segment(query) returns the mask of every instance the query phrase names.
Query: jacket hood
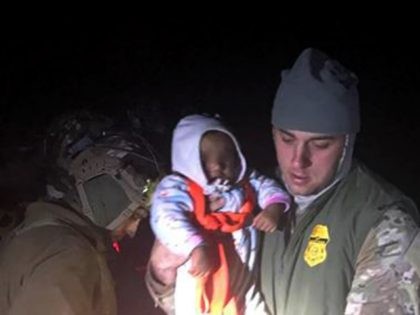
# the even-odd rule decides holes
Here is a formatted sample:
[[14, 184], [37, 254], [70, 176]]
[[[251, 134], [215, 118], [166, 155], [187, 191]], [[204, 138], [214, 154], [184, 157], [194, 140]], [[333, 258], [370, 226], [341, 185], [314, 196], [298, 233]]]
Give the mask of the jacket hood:
[[246, 161], [242, 153], [239, 145], [234, 135], [225, 127], [221, 121], [216, 118], [197, 114], [187, 116], [180, 120], [173, 131], [171, 158], [173, 171], [180, 173], [194, 181], [202, 187], [204, 187], [209, 184], [204, 171], [202, 167], [200, 155], [200, 141], [204, 134], [209, 131], [220, 131], [230, 136], [237, 150], [241, 165], [241, 170], [236, 182], [238, 182], [243, 178], [246, 171]]

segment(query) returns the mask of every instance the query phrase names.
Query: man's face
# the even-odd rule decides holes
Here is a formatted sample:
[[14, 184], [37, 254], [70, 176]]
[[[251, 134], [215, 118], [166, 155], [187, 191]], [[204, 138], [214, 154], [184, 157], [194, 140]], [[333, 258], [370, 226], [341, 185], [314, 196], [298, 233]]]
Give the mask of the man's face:
[[282, 177], [290, 192], [294, 195], [310, 195], [318, 192], [328, 185], [331, 181], [336, 171], [340, 159], [342, 155], [345, 139], [345, 135], [337, 135], [333, 136], [322, 134], [273, 128], [273, 135], [277, 159], [280, 169], [282, 173]]
[[127, 235], [132, 238], [135, 236], [138, 226], [141, 220], [141, 218], [136, 214], [134, 214], [128, 218], [117, 227], [113, 230], [111, 232], [111, 236], [113, 241], [119, 241]]
[[202, 137], [200, 145], [200, 153], [202, 166], [209, 182], [211, 182], [218, 178], [225, 179], [232, 183], [236, 181], [240, 172], [240, 160], [235, 145], [230, 136], [225, 133], [217, 131], [209, 131]]

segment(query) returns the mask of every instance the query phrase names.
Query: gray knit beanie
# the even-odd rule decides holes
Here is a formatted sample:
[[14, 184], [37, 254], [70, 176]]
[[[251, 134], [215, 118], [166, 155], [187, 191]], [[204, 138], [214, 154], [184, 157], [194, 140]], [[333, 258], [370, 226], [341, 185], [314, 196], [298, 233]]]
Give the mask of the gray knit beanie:
[[295, 130], [318, 133], [333, 135], [357, 133], [360, 129], [359, 100], [357, 86], [358, 80], [355, 74], [345, 68], [337, 61], [330, 58], [322, 52], [309, 47], [302, 52], [291, 69], [282, 71], [282, 80], [275, 97], [272, 112], [272, 125], [277, 128], [288, 130]]

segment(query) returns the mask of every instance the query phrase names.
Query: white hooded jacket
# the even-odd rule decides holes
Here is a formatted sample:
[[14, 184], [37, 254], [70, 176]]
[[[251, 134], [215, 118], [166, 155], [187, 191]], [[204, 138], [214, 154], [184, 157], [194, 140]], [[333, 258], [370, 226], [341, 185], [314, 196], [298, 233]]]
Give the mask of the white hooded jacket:
[[[193, 249], [206, 243], [202, 231], [191, 219], [191, 212], [193, 212], [193, 200], [189, 193], [186, 177], [202, 186], [205, 196], [217, 192], [225, 198], [225, 206], [217, 211], [239, 211], [244, 201], [244, 189], [237, 184], [247, 176], [250, 184], [255, 193], [257, 203], [260, 209], [264, 209], [269, 205], [275, 203], [284, 203], [288, 209], [290, 202], [289, 196], [280, 187], [275, 181], [259, 174], [255, 171], [247, 170], [246, 161], [234, 136], [218, 119], [200, 115], [192, 115], [181, 119], [174, 131], [172, 143], [172, 169], [174, 173], [164, 178], [159, 184], [152, 199], [151, 218], [151, 226], [158, 240], [174, 253], [188, 259]], [[200, 142], [203, 135], [209, 131], [220, 131], [229, 135], [236, 146], [241, 165], [240, 175], [231, 187], [220, 187], [208, 182], [201, 163], [200, 154]], [[249, 270], [253, 273], [255, 269], [255, 258], [258, 246], [258, 232], [250, 225], [232, 233], [236, 250], [243, 263], [247, 265]], [[177, 313], [188, 314], [194, 310], [189, 308], [184, 304], [191, 304], [191, 295], [187, 295], [188, 287], [193, 290], [194, 279], [187, 273], [188, 263], [178, 269], [175, 299]], [[246, 303], [249, 314], [259, 313], [258, 308], [262, 309], [265, 307], [259, 306], [262, 300], [253, 287], [247, 294]], [[179, 302], [182, 297], [188, 297], [189, 301]]]

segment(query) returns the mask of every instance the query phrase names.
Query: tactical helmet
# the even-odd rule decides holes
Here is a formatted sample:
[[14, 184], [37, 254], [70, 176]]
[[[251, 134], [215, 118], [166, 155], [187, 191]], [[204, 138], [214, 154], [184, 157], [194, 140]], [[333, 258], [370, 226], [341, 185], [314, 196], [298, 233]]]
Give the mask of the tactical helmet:
[[85, 120], [83, 125], [71, 115], [70, 122], [64, 121], [65, 126], [76, 126], [76, 128], [66, 128], [71, 131], [69, 135], [63, 130], [59, 132], [61, 141], [52, 142], [58, 150], [52, 150], [55, 154], [56, 160], [50, 168], [51, 170], [47, 186], [47, 197], [53, 200], [62, 200], [91, 219], [95, 224], [113, 230], [127, 218], [135, 214], [139, 217], [146, 217], [151, 193], [161, 173], [154, 149], [141, 135], [130, 132], [118, 132], [108, 127], [107, 120], [98, 119], [89, 121]]
[[150, 198], [160, 173], [159, 167], [155, 156], [151, 148], [144, 139], [138, 136], [134, 139], [127, 139], [127, 135], [107, 135], [92, 146], [79, 154], [70, 165], [69, 174], [74, 180], [82, 212], [98, 225], [106, 227], [112, 230], [133, 214], [143, 217], [147, 216]]

